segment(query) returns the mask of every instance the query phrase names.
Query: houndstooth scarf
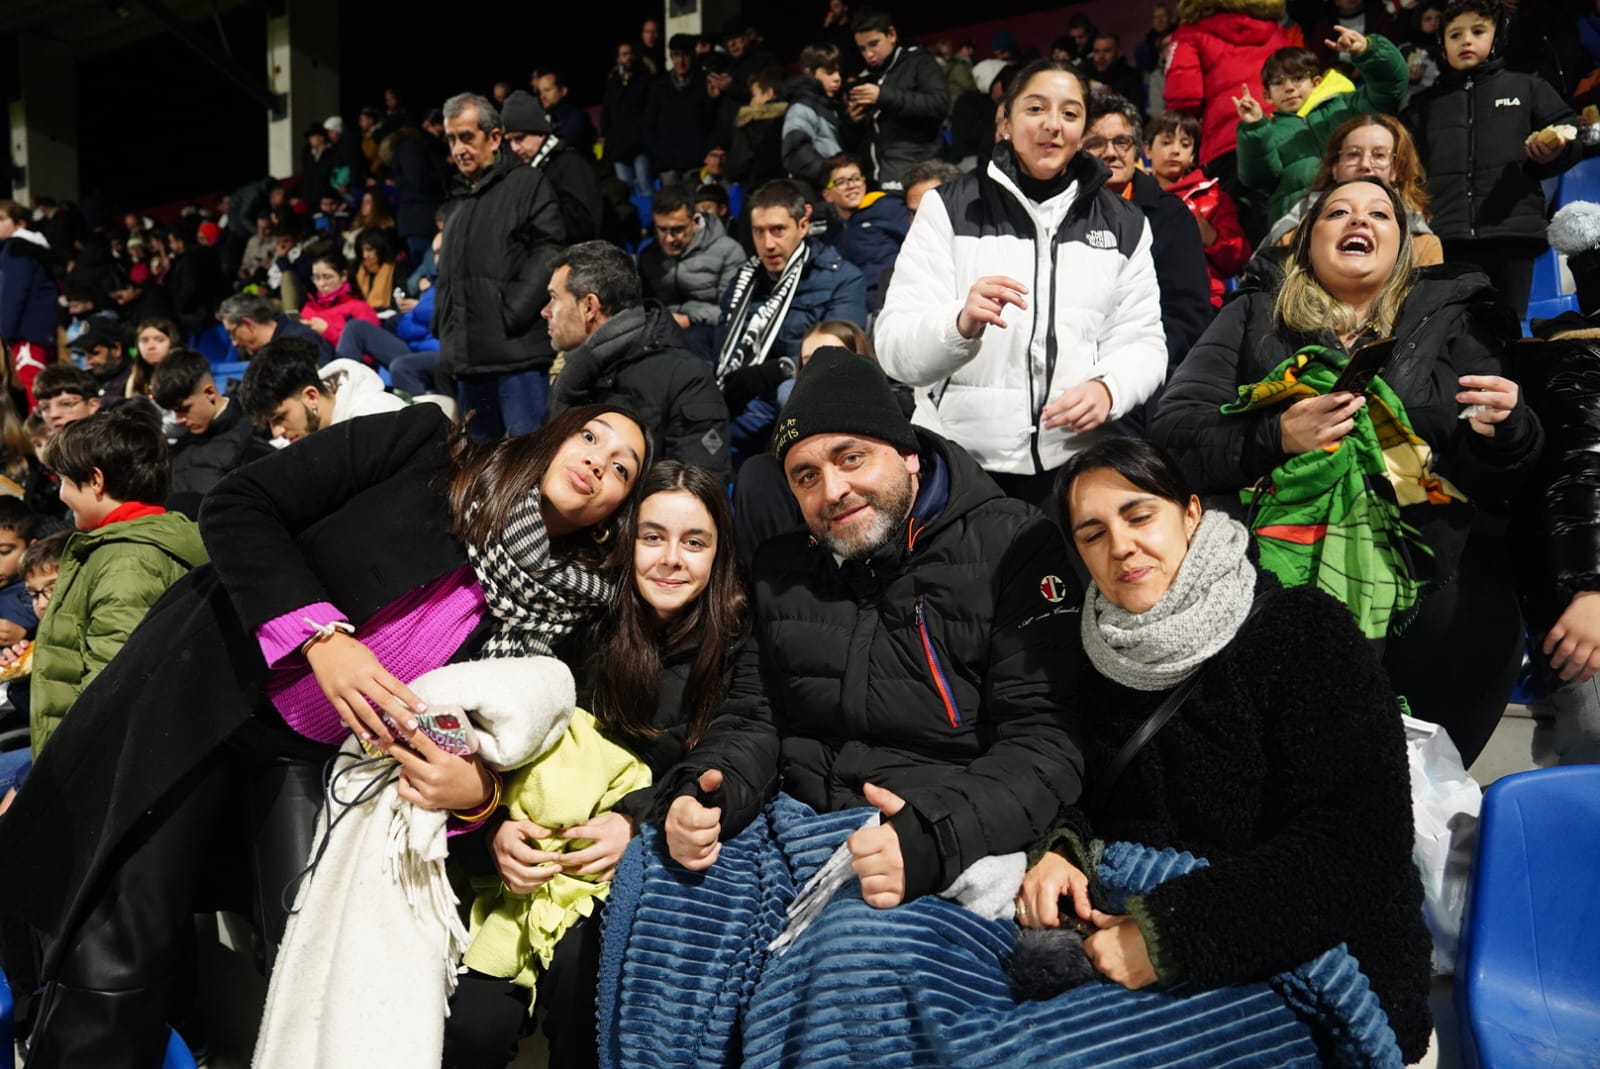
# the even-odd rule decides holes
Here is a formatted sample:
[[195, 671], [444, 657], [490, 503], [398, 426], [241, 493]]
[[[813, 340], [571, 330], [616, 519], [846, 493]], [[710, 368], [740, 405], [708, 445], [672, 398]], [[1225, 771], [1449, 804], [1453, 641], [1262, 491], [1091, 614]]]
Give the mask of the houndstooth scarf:
[[547, 530], [540, 510], [540, 493], [536, 486], [513, 508], [501, 536], [481, 548], [468, 545], [468, 557], [484, 593], [485, 599], [497, 622], [495, 632], [480, 653], [479, 659], [550, 654], [552, 646], [570, 633], [577, 624], [610, 601], [611, 585], [600, 575], [579, 564], [552, 562]]
[[733, 285], [726, 336], [716, 365], [716, 379], [720, 387], [731, 372], [763, 363], [783, 324], [809, 258], [809, 240], [802, 239], [768, 296], [759, 303], [755, 298], [756, 283], [765, 269], [759, 257], [752, 257], [740, 268]]
[[1134, 614], [1113, 605], [1091, 584], [1082, 618], [1081, 635], [1085, 652], [1099, 673], [1131, 689], [1150, 692], [1168, 689], [1182, 681], [1231, 641], [1251, 610], [1257, 573], [1245, 554], [1251, 536], [1244, 526], [1218, 510], [1205, 511], [1175, 579], [1155, 606], [1143, 614]]

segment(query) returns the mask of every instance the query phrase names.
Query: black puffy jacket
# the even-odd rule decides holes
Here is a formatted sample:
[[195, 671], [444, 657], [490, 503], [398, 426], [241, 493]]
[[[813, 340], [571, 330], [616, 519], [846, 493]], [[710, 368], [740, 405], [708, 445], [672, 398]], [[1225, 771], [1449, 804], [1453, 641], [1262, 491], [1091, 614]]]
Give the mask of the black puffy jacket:
[[656, 456], [675, 459], [708, 469], [728, 482], [732, 477], [728, 407], [708, 363], [691, 352], [672, 318], [658, 302], [650, 301], [611, 316], [580, 346], [566, 354], [564, 368], [552, 383], [548, 408], [550, 418], [574, 405], [615, 403], [631, 407], [653, 439]]
[[[1030, 506], [1007, 497], [959, 446], [919, 428], [923, 478], [908, 536], [868, 559], [840, 561], [802, 530], [778, 535], [758, 550], [753, 571], [756, 627], [772, 718], [765, 726], [781, 738], [782, 789], [821, 812], [864, 805], [863, 785], [871, 782], [903, 797], [908, 806], [893, 820], [905, 858], [908, 899], [943, 888], [967, 866], [983, 856], [1021, 850], [1041, 838], [1079, 793], [1082, 770], [1073, 717], [1087, 668], [1078, 634], [1081, 600], [1058, 528]], [[700, 768], [736, 768], [746, 782], [761, 782], [762, 772], [739, 765], [741, 757], [713, 730], [694, 753]], [[725, 836], [739, 830], [724, 813]]]
[[1131, 201], [1143, 211], [1149, 222], [1152, 236], [1151, 253], [1159, 285], [1162, 323], [1166, 338], [1169, 375], [1200, 337], [1213, 318], [1210, 296], [1210, 280], [1198, 225], [1184, 226], [1194, 218], [1180, 197], [1163, 190], [1154, 178], [1137, 170], [1134, 174]]
[[1422, 94], [1407, 108], [1406, 119], [1427, 174], [1434, 215], [1430, 225], [1442, 241], [1519, 238], [1542, 243], [1546, 221], [1541, 180], [1561, 174], [1581, 159], [1582, 146], [1574, 139], [1551, 164], [1537, 165], [1526, 156], [1525, 139], [1550, 124], [1577, 124], [1576, 115], [1549, 84], [1535, 76], [1505, 69], [1504, 60], [1497, 56], [1466, 72], [1446, 68], [1436, 85]]
[[[1477, 504], [1498, 508], [1515, 495], [1538, 457], [1543, 438], [1538, 419], [1527, 405], [1519, 405], [1491, 438], [1476, 434], [1459, 416], [1459, 375], [1510, 375], [1508, 344], [1519, 332], [1484, 275], [1446, 264], [1420, 271], [1393, 330], [1400, 343], [1383, 377], [1405, 406], [1415, 432], [1433, 448], [1437, 470]], [[1288, 458], [1281, 448], [1279, 408], [1242, 415], [1224, 415], [1219, 407], [1237, 398], [1238, 386], [1258, 382], [1305, 344], [1339, 345], [1331, 331], [1302, 336], [1281, 328], [1273, 317], [1274, 295], [1253, 290], [1229, 302], [1171, 378], [1151, 423], [1150, 438], [1174, 456], [1198, 493], [1231, 495], [1231, 505], [1238, 507], [1238, 494]], [[1473, 506], [1457, 502], [1447, 505], [1414, 505], [1402, 510], [1433, 552], [1430, 574], [1437, 579], [1453, 573], [1471, 521]]]
[[943, 146], [940, 130], [950, 106], [948, 79], [933, 55], [913, 46], [898, 47], [877, 77], [879, 96], [877, 106], [869, 111], [865, 124], [875, 179], [880, 183], [899, 183], [905, 171], [919, 162], [934, 158]]
[[1528, 404], [1538, 414], [1548, 438], [1544, 453], [1513, 513], [1512, 533], [1524, 619], [1534, 632], [1547, 631], [1578, 592], [1600, 590], [1600, 330], [1575, 315], [1555, 322], [1565, 327], [1550, 340], [1523, 342], [1513, 350]]
[[454, 374], [504, 373], [548, 368], [553, 357], [546, 324], [540, 313], [548, 298], [547, 288], [553, 265], [566, 241], [559, 202], [551, 185], [542, 174], [504, 149], [499, 159], [476, 185], [458, 188], [448, 205], [446, 235], [439, 260], [438, 289], [431, 333], [439, 339], [443, 364]]

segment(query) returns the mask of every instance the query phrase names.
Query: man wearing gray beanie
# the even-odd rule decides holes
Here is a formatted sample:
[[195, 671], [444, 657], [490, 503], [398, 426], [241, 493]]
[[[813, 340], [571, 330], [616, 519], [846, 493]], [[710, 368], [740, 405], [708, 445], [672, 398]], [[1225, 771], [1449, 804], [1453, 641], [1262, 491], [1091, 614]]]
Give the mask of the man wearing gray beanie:
[[601, 238], [603, 197], [593, 165], [584, 155], [553, 133], [551, 121], [537, 97], [524, 90], [517, 90], [507, 96], [501, 112], [506, 144], [517, 157], [539, 170], [551, 184], [557, 195], [569, 245]]
[[1079, 796], [1083, 763], [1072, 725], [1082, 661], [1079, 635], [1081, 596], [1059, 530], [1033, 507], [1007, 497], [962, 448], [907, 421], [877, 363], [838, 347], [814, 352], [777, 422], [773, 447], [807, 527], [772, 538], [757, 551], [752, 572], [753, 612], [769, 706], [752, 718], [719, 718], [659, 790], [668, 851], [685, 868], [704, 871], [717, 861], [720, 845], [750, 822], [774, 784], [820, 813], [871, 804], [882, 812], [882, 824], [857, 831], [848, 842], [866, 903], [885, 909], [942, 890], [979, 857], [1028, 849]]

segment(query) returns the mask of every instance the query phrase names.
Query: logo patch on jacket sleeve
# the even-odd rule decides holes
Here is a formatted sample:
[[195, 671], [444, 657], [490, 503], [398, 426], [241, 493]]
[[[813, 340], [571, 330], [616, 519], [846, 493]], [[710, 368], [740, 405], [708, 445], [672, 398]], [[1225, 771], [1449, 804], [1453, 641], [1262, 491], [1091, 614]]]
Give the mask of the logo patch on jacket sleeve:
[[1039, 588], [1042, 595], [1049, 603], [1059, 603], [1066, 597], [1067, 588], [1059, 576], [1047, 575], [1040, 581]]

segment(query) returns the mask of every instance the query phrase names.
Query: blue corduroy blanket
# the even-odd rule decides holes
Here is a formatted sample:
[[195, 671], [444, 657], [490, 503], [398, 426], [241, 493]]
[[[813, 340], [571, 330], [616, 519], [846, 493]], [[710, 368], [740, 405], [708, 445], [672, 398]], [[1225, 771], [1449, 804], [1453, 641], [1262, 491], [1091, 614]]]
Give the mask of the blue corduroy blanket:
[[[781, 795], [740, 835], [725, 843], [717, 863], [704, 874], [689, 873], [666, 858], [659, 828], [645, 828], [621, 862], [605, 917], [599, 1000], [601, 1063], [607, 1069], [758, 1069], [949, 1066], [964, 1069], [1193, 1066], [1268, 1067], [1336, 1065], [1401, 1069], [1403, 1064], [1389, 1023], [1354, 959], [1342, 946], [1268, 982], [1200, 991], [1186, 986], [1130, 991], [1110, 982], [1089, 983], [1049, 1000], [1018, 1003], [1012, 999], [1003, 966], [1017, 935], [1014, 923], [987, 921], [953, 903], [931, 896], [890, 911], [865, 906], [854, 883], [847, 884], [787, 953], [771, 956], [766, 947], [783, 929], [795, 891], [867, 815], [866, 809], [821, 815]], [[1111, 894], [1136, 895], [1205, 863], [1189, 854], [1119, 842], [1108, 847], [1099, 877]]]

